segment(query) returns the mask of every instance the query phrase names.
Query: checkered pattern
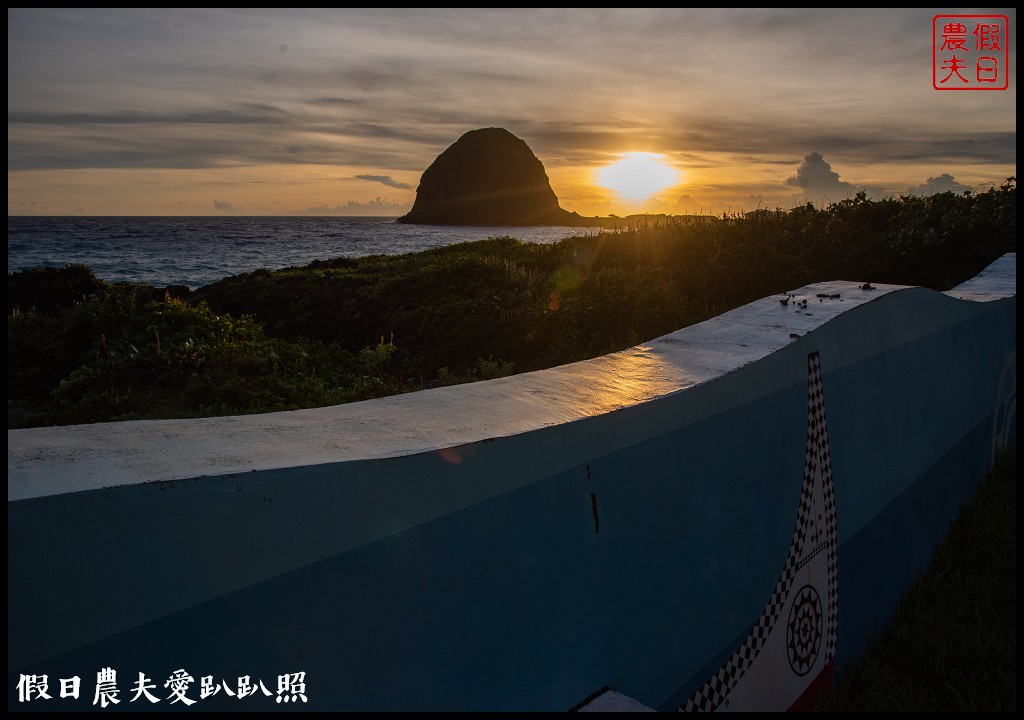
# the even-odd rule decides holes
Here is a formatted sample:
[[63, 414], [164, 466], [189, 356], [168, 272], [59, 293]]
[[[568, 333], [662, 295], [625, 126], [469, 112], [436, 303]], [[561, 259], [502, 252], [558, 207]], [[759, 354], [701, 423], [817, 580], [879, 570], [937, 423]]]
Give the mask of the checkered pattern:
[[[808, 355], [808, 424], [804, 474], [797, 519], [789, 553], [771, 597], [753, 629], [733, 655], [679, 710], [689, 712], [713, 711], [722, 703], [759, 654], [784, 608], [797, 571], [821, 551], [827, 552], [828, 600], [826, 628], [825, 663], [834, 657], [837, 631], [838, 609], [836, 508], [830, 458], [829, 441], [825, 413], [819, 354], [815, 352]], [[820, 477], [824, 515], [824, 529], [814, 522], [814, 487]], [[805, 553], [804, 549], [809, 540], [811, 552]]]
[[[825, 634], [826, 644], [825, 657], [826, 663], [834, 659], [838, 621], [838, 554], [835, 495], [830, 456], [830, 446], [824, 404], [819, 354], [815, 352], [808, 355], [809, 395], [808, 457], [814, 457], [820, 477], [825, 514], [823, 549], [827, 554], [828, 595]], [[805, 461], [805, 484], [809, 469]]]

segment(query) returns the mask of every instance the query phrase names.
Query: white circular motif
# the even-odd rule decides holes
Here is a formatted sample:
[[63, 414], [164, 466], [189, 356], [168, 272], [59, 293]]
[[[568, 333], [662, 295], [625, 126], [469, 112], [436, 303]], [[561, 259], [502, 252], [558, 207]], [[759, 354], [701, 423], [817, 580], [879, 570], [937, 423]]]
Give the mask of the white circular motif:
[[813, 586], [806, 585], [797, 593], [791, 608], [787, 630], [787, 651], [790, 664], [794, 672], [799, 676], [807, 674], [813, 666], [820, 648], [822, 635], [822, 608], [819, 595]]

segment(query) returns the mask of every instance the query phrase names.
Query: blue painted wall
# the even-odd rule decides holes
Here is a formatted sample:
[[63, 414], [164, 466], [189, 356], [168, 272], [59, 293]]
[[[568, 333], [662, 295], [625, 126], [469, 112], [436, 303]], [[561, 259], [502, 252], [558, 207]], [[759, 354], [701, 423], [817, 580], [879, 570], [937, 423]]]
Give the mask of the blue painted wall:
[[[97, 670], [118, 668], [123, 699], [140, 671], [159, 685], [178, 667], [198, 678], [262, 678], [272, 693], [279, 674], [305, 671], [309, 710], [565, 710], [605, 685], [658, 710], [678, 707], [736, 647], [770, 596], [792, 538], [803, 471], [807, 424], [807, 354], [820, 353], [838, 516], [840, 609], [837, 667], [860, 654], [917, 573], [988, 469], [998, 424], [999, 380], [1016, 353], [1015, 298], [971, 303], [913, 287], [850, 310], [777, 352], [696, 387], [603, 415], [438, 452], [116, 487], [8, 501], [9, 701], [10, 709], [88, 709]], [[84, 699], [17, 703], [17, 682], [26, 673], [82, 677]], [[195, 706], [206, 709], [285, 709], [268, 698], [231, 699], [222, 693]]]

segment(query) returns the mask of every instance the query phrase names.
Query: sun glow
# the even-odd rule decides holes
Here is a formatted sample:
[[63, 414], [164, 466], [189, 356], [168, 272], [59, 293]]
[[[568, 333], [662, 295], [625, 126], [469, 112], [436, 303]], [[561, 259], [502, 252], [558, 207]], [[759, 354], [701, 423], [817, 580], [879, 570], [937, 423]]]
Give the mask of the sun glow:
[[678, 184], [680, 180], [678, 172], [665, 161], [665, 155], [647, 152], [630, 152], [623, 155], [620, 160], [597, 171], [597, 180], [598, 184], [617, 193], [623, 199], [633, 201], [644, 200], [669, 187]]

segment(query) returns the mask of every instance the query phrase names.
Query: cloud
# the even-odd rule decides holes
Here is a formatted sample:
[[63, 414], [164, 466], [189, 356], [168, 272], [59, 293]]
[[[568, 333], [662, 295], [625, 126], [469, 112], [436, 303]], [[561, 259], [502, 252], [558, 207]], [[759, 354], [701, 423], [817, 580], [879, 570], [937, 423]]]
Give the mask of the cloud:
[[186, 112], [148, 112], [129, 110], [119, 110], [101, 113], [8, 112], [8, 122], [13, 123], [37, 125], [90, 125], [94, 124], [109, 125], [144, 124], [176, 125], [202, 124], [235, 125], [281, 123], [288, 118], [279, 108], [263, 103], [240, 104], [234, 109], [220, 109]]
[[215, 198], [213, 201], [213, 205], [214, 209], [220, 212], [233, 213], [242, 212], [241, 208], [234, 207], [232, 203], [225, 201], [220, 201]]
[[337, 204], [333, 206], [323, 205], [302, 210], [295, 213], [301, 215], [325, 215], [358, 216], [366, 215], [389, 216], [403, 215], [411, 209], [412, 204], [408, 202], [401, 202], [394, 199], [377, 197], [376, 199], [366, 202], [349, 201], [343, 204]]
[[840, 180], [838, 175], [817, 151], [807, 155], [795, 175], [785, 180], [785, 184], [802, 189], [802, 194], [810, 198], [822, 198], [826, 200], [837, 201], [856, 192], [854, 186], [847, 182]]
[[51, 209], [48, 205], [34, 201], [23, 201], [18, 203], [15, 211], [12, 214], [10, 203], [8, 209], [9, 214], [24, 215], [49, 214]]
[[926, 196], [946, 192], [952, 192], [960, 194], [967, 190], [973, 189], [956, 181], [954, 177], [948, 173], [944, 173], [937, 177], [929, 177], [925, 182], [918, 186], [907, 189], [905, 194], [912, 195]]
[[680, 195], [677, 200], [675, 208], [675, 212], [683, 214], [690, 214], [698, 212], [703, 209], [702, 205], [689, 194]]
[[765, 197], [761, 194], [750, 194], [746, 200], [745, 209], [748, 210], [766, 209]]
[[326, 96], [321, 97], [307, 98], [303, 101], [310, 105], [331, 107], [336, 106], [343, 106], [359, 104], [359, 101], [344, 97]]
[[[466, 130], [501, 125], [525, 141], [554, 176], [577, 177], [626, 149], [665, 152], [686, 168], [707, 167], [700, 190], [690, 189], [706, 211], [723, 200], [747, 207], [747, 194], [764, 194], [765, 205], [789, 205], [797, 192], [814, 202], [845, 199], [855, 191], [821, 160], [824, 184], [815, 184], [813, 166], [782, 184], [811, 147], [828, 156], [851, 177], [871, 179], [893, 194], [941, 168], [971, 182], [1015, 174], [1016, 132], [1014, 93], [985, 93], [985, 113], [968, 112], [965, 98], [936, 92], [916, 73], [928, 65], [904, 38], [931, 31], [931, 9], [708, 10], [624, 8], [586, 14], [574, 9], [303, 9], [9, 9], [8, 174], [46, 173], [55, 188], [51, 206], [101, 202], [102, 184], [72, 188], [84, 170], [190, 169], [197, 180], [248, 167], [265, 179], [287, 174], [289, 183], [302, 183], [297, 166], [310, 166], [311, 186], [304, 202], [323, 202], [321, 177], [355, 176], [409, 193], [393, 176], [411, 181]], [[371, 198], [375, 188], [365, 185], [357, 198]], [[154, 185], [150, 203], [164, 202]], [[786, 172], [767, 165], [789, 162]]]
[[413, 189], [410, 185], [406, 183], [394, 180], [390, 176], [362, 174], [364, 175], [356, 175], [355, 178], [374, 182], [378, 182], [392, 188], [401, 189]]

